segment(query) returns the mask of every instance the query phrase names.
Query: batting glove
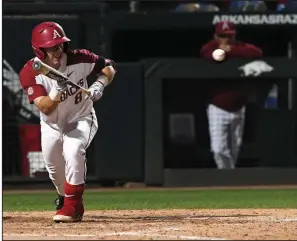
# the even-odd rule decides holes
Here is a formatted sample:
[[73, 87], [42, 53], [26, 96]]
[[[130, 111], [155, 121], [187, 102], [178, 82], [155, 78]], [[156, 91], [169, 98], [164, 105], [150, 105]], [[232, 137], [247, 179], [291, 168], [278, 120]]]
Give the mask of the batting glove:
[[52, 99], [54, 101], [59, 101], [60, 99], [61, 94], [66, 91], [68, 87], [67, 88], [67, 83], [66, 81], [61, 83], [55, 83], [53, 88], [52, 89], [49, 94], [50, 99]]
[[93, 102], [97, 101], [102, 97], [104, 88], [105, 87], [104, 84], [99, 81], [95, 81], [90, 87], [88, 90], [90, 91], [90, 95], [88, 96], [86, 96], [86, 98], [90, 98]]
[[67, 83], [66, 81], [60, 81], [62, 82], [57, 82], [56, 86], [55, 87], [57, 90], [58, 91], [61, 93], [65, 92], [68, 88]]

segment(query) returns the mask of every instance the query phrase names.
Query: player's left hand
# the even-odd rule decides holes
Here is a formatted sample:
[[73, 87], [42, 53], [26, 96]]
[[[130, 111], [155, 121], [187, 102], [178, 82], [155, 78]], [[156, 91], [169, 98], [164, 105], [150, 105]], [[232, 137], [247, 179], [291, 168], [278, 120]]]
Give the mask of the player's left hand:
[[55, 82], [55, 84], [54, 84], [56, 89], [61, 93], [65, 92], [68, 88], [67, 83], [66, 81], [63, 81], [59, 82]]
[[88, 90], [90, 91], [90, 95], [85, 97], [87, 98], [85, 99], [89, 98], [94, 102], [99, 100], [102, 96], [103, 94], [104, 86], [101, 82], [97, 81], [94, 81], [96, 82], [92, 84]]

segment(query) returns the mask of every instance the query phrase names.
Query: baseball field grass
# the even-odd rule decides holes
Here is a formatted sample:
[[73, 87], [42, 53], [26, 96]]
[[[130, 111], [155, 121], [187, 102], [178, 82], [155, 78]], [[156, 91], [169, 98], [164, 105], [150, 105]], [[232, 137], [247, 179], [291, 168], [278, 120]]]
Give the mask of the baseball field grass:
[[[228, 189], [218, 190], [214, 189], [206, 190], [181, 190], [177, 189], [167, 190], [128, 190], [125, 189], [121, 190], [111, 190], [107, 191], [93, 190], [89, 190], [85, 192], [84, 199], [85, 206], [87, 210], [112, 210], [161, 209], [225, 209], [248, 208], [261, 208], [265, 209], [274, 208], [297, 208], [297, 189]], [[3, 211], [43, 211], [54, 210], [53, 200], [57, 197], [55, 192], [36, 192], [30, 193], [25, 191], [16, 193], [3, 193]]]

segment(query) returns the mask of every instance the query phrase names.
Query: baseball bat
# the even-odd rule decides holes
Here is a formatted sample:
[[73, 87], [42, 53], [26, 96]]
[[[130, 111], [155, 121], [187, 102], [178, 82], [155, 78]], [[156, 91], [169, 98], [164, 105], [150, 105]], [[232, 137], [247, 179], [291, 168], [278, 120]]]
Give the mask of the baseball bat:
[[80, 89], [86, 94], [89, 96], [90, 96], [90, 91], [89, 91], [81, 86], [70, 81], [69, 80], [66, 76], [57, 70], [48, 65], [44, 63], [40, 60], [34, 60], [32, 66], [34, 70], [48, 77], [57, 81], [58, 83], [66, 81], [67, 83], [67, 84]]

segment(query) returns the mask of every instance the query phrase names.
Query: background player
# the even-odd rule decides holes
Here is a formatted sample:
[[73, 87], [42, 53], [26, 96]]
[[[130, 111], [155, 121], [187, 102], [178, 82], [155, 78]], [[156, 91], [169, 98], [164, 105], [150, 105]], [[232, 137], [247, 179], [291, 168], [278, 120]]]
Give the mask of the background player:
[[84, 213], [83, 196], [85, 187], [86, 167], [86, 151], [98, 129], [96, 114], [93, 105], [93, 101], [97, 101], [102, 97], [104, 88], [112, 81], [116, 72], [114, 62], [97, 55], [87, 50], [70, 50], [68, 47], [69, 38], [67, 38], [63, 29], [60, 25], [54, 22], [43, 22], [35, 27], [32, 32], [32, 44], [33, 50], [36, 56], [47, 64], [65, 74], [69, 80], [82, 86], [88, 88], [87, 80], [93, 82], [89, 88], [91, 94], [89, 98], [78, 88], [69, 86], [64, 82], [57, 84], [56, 81], [38, 73], [33, 70], [32, 65], [34, 59], [29, 60], [20, 72], [20, 78], [21, 84], [28, 96], [30, 103], [34, 103], [40, 111], [41, 127], [41, 142], [43, 156], [50, 178], [55, 186], [59, 196], [57, 204], [57, 212], [53, 220], [59, 222], [70, 222], [81, 221]]
[[[245, 107], [252, 89], [252, 83], [248, 83], [248, 85], [242, 81], [241, 82], [228, 80], [221, 83], [221, 87], [213, 91], [211, 95], [210, 102], [207, 109], [207, 113], [209, 124], [209, 128], [212, 152], [213, 152], [215, 161], [219, 169], [231, 169], [235, 168], [242, 140], [245, 118]], [[262, 50], [253, 45], [236, 40], [236, 29], [234, 24], [228, 21], [224, 21], [218, 23], [215, 27], [214, 39], [205, 44], [201, 49], [200, 53], [202, 58], [212, 60], [212, 54], [214, 50], [221, 49], [225, 51], [227, 60], [234, 57], [241, 58], [254, 58], [262, 56]]]

